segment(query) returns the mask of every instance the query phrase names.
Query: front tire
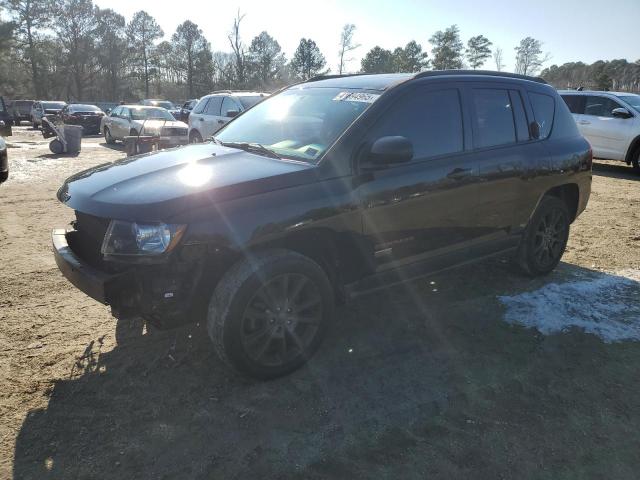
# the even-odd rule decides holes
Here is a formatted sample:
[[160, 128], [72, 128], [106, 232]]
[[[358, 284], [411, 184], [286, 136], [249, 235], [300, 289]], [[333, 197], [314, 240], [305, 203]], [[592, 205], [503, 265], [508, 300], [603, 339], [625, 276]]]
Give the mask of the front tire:
[[108, 144], [114, 144], [115, 142], [115, 140], [113, 136], [112, 136], [108, 127], [106, 127], [104, 128], [104, 132], [105, 142]]
[[333, 290], [325, 272], [312, 260], [295, 252], [281, 249], [275, 249], [256, 253], [232, 266], [216, 286], [210, 301], [208, 313], [208, 333], [220, 358], [238, 373], [260, 379], [271, 379], [290, 373], [305, 363], [317, 349], [325, 335], [334, 311], [334, 301]]
[[567, 207], [564, 201], [554, 196], [544, 196], [529, 223], [521, 240], [517, 255], [517, 263], [524, 273], [531, 276], [539, 276], [548, 274], [557, 266], [565, 250], [568, 239], [570, 224], [570, 219]]
[[199, 132], [193, 130], [189, 136], [189, 143], [202, 143], [203, 141], [202, 137]]

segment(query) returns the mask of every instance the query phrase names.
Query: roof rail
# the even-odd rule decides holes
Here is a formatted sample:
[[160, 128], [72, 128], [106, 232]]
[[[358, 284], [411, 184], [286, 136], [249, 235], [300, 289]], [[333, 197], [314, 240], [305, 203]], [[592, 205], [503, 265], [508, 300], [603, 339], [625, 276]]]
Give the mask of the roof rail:
[[426, 71], [418, 73], [414, 78], [422, 78], [434, 76], [444, 76], [467, 75], [492, 76], [498, 77], [515, 78], [525, 80], [533, 81], [538, 83], [547, 84], [546, 80], [540, 77], [536, 77], [512, 73], [495, 71], [479, 70], [434, 70], [432, 71]]
[[367, 75], [366, 73], [352, 73], [350, 74], [336, 74], [318, 75], [310, 78], [300, 83], [302, 83], [313, 82], [318, 81], [337, 78], [340, 78], [356, 76]]

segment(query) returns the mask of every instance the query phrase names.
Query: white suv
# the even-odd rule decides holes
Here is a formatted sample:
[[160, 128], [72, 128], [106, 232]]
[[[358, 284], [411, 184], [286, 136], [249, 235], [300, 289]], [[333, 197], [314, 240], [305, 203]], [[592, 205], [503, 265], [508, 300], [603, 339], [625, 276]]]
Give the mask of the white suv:
[[598, 158], [624, 161], [632, 166], [640, 174], [640, 95], [620, 92], [584, 91], [565, 90], [559, 92], [572, 113], [582, 134], [591, 144], [593, 151], [593, 156]]
[[189, 141], [192, 143], [202, 142], [204, 139], [208, 139], [216, 133], [219, 129], [231, 119], [266, 98], [270, 94], [257, 92], [225, 91], [219, 91], [202, 97], [194, 108], [189, 116]]

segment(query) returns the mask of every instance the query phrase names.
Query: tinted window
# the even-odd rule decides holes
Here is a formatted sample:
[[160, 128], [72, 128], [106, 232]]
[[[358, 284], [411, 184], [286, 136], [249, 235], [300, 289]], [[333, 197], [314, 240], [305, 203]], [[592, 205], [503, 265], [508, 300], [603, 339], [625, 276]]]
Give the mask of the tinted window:
[[538, 123], [540, 127], [540, 139], [547, 138], [550, 134], [553, 123], [555, 108], [555, 103], [554, 98], [548, 95], [530, 92], [529, 95], [531, 102], [535, 119]]
[[204, 113], [207, 115], [220, 116], [220, 110], [222, 102], [223, 97], [217, 96], [210, 98]]
[[584, 114], [588, 115], [606, 117], [613, 117], [611, 112], [616, 108], [622, 107], [621, 105], [610, 98], [598, 96], [587, 96]]
[[516, 127], [516, 132], [518, 141], [526, 141], [530, 139], [529, 128], [527, 119], [521, 95], [518, 91], [512, 90], [509, 93], [513, 109]]
[[224, 99], [222, 103], [221, 114], [222, 116], [227, 117], [227, 112], [230, 111], [234, 110], [235, 111], [239, 111], [240, 109], [236, 102], [230, 97], [224, 97]]
[[117, 107], [111, 112], [111, 116], [116, 117], [120, 115], [122, 108], [123, 107]]
[[475, 129], [474, 142], [476, 147], [487, 147], [513, 143], [516, 141], [516, 135], [513, 112], [510, 98], [507, 90], [489, 89], [473, 89], [473, 102], [475, 109]]
[[130, 113], [128, 108], [124, 107], [122, 107], [119, 115], [121, 118], [125, 118], [126, 119], [130, 118]]
[[101, 110], [97, 107], [93, 105], [79, 104], [75, 104], [77, 105], [70, 105], [69, 107], [69, 111], [72, 112], [100, 112]]
[[579, 95], [562, 95], [562, 98], [566, 104], [569, 109], [571, 113], [578, 114], [584, 114], [585, 101], [586, 97]]
[[463, 151], [463, 133], [461, 109], [458, 91], [454, 89], [448, 89], [439, 91], [417, 92], [406, 95], [385, 113], [381, 121], [374, 127], [372, 138], [377, 138], [385, 136], [404, 136], [412, 142], [414, 150], [414, 156], [416, 160]]

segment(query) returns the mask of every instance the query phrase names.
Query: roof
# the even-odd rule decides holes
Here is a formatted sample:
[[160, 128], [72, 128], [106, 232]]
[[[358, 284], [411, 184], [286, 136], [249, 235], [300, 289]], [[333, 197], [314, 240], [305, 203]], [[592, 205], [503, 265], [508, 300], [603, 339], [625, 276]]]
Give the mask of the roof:
[[269, 93], [261, 92], [250, 91], [232, 90], [221, 90], [219, 91], [215, 91], [208, 94], [202, 97], [202, 98], [215, 95], [222, 95], [227, 94], [225, 95], [242, 96], [269, 96]]
[[630, 92], [607, 91], [591, 90], [581, 90], [566, 89], [562, 90], [558, 90], [558, 93], [563, 94], [587, 95], [592, 94], [590, 95], [597, 94], [607, 94], [615, 96], [639, 96], [638, 94]]
[[341, 75], [328, 75], [313, 77], [301, 85], [312, 83], [314, 87], [330, 87], [363, 89], [378, 90], [382, 91], [408, 80], [432, 77], [462, 77], [484, 79], [491, 77], [506, 79], [514, 79], [530, 81], [544, 84], [548, 83], [542, 78], [503, 72], [486, 71], [476, 70], [436, 70], [414, 73], [361, 74]]

